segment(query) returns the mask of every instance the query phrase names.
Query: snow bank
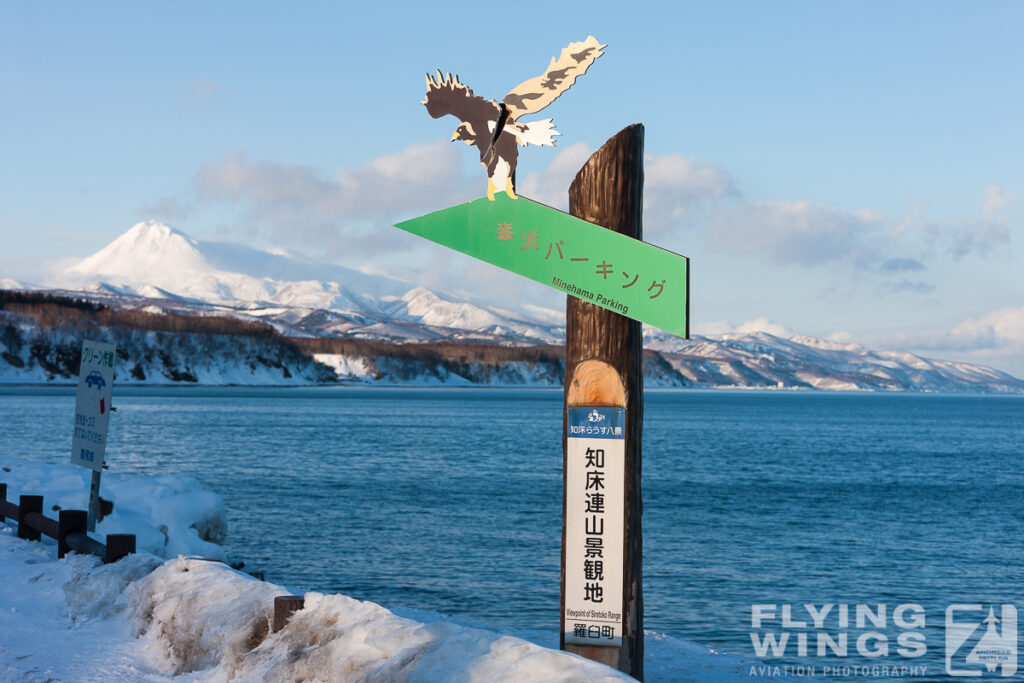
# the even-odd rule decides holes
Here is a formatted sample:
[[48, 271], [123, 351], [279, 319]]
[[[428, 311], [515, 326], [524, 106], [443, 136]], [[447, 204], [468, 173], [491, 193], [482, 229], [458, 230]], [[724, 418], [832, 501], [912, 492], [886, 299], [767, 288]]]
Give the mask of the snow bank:
[[[114, 503], [113, 512], [97, 524], [97, 534], [127, 533], [136, 534], [137, 550], [166, 558], [180, 555], [196, 555], [226, 561], [226, 556], [220, 544], [228, 533], [224, 503], [220, 496], [206, 489], [194, 478], [180, 475], [151, 477], [105, 472], [102, 479], [101, 497]], [[58, 509], [87, 509], [91, 474], [89, 470], [70, 464], [48, 464], [0, 457], [0, 482], [8, 485], [8, 499], [16, 503], [20, 494], [44, 495], [44, 515], [56, 519]]]
[[280, 633], [270, 634], [273, 598], [288, 593], [284, 588], [261, 582], [216, 563], [181, 558], [166, 563], [133, 585], [128, 594], [129, 611], [151, 661], [165, 674], [204, 671], [203, 681], [270, 681], [274, 680], [369, 681], [612, 681], [632, 679], [604, 666], [513, 637], [451, 623], [424, 624], [397, 616], [381, 606], [340, 595], [306, 594], [306, 607], [294, 615]]
[[[503, 634], [442, 615], [405, 609], [403, 617], [381, 606], [340, 595], [305, 594], [305, 608], [293, 615], [281, 633], [270, 633], [274, 597], [292, 593], [287, 588], [256, 580], [219, 562], [181, 555], [168, 561], [144, 551], [105, 566], [96, 558], [74, 554], [57, 561], [54, 544], [17, 540], [10, 523], [0, 529], [0, 681], [76, 680], [245, 682], [278, 681], [566, 681], [621, 681], [633, 679], [605, 666], [531, 642], [527, 638], [554, 645], [558, 634]], [[104, 477], [116, 499], [114, 516], [100, 524], [100, 532], [129, 529], [141, 538], [165, 537], [161, 551], [197, 541], [199, 528], [223, 530], [223, 503], [188, 477], [147, 478], [108, 474]], [[752, 661], [725, 655], [680, 640], [646, 632], [646, 679], [650, 681], [738, 682], [760, 677]], [[0, 460], [2, 478], [13, 488], [44, 495], [48, 506], [53, 500], [79, 508], [88, 472], [77, 467]], [[211, 541], [196, 544], [209, 556]], [[112, 528], [119, 513], [121, 527]]]
[[96, 558], [73, 555], [58, 562], [51, 547], [14, 538], [10, 526], [0, 530], [0, 606], [5, 615], [0, 624], [0, 680], [75, 680], [249, 682], [294, 680], [335, 681], [621, 681], [633, 679], [604, 666], [516, 638], [452, 623], [424, 624], [397, 616], [381, 606], [338, 595], [306, 594], [306, 608], [295, 614], [280, 633], [270, 634], [273, 597], [289, 593], [284, 588], [256, 580], [217, 562], [183, 557], [164, 562], [150, 554], [138, 554], [104, 567]]

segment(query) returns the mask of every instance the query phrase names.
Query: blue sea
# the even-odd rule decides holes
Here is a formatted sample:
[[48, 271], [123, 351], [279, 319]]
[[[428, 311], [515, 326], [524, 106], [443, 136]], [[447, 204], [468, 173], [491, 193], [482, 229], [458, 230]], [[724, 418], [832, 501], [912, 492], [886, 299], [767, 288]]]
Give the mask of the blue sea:
[[[860, 393], [647, 391], [642, 459], [645, 629], [783, 667], [802, 667], [835, 680], [904, 680], [881, 666], [927, 666], [926, 680], [947, 680], [946, 669], [980, 671], [974, 652], [989, 630], [1013, 646], [1010, 626], [1024, 610], [1024, 397]], [[112, 470], [150, 475], [188, 473], [224, 497], [229, 513], [228, 554], [269, 580], [302, 591], [339, 592], [385, 605], [432, 611], [508, 630], [558, 633], [561, 516], [561, 390], [370, 388], [117, 388], [107, 459]], [[71, 434], [73, 388], [0, 387], [0, 449], [20, 457], [66, 463]], [[785, 638], [785, 648], [759, 656], [756, 645]], [[990, 609], [999, 622], [995, 628], [982, 623]]]

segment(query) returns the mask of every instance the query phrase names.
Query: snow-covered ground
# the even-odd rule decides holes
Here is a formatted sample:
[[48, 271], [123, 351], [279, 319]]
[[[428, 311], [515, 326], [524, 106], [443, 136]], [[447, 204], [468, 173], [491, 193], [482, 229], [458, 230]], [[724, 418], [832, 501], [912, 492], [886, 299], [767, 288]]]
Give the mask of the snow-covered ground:
[[[58, 562], [53, 541], [31, 542], [15, 538], [12, 521], [0, 528], [0, 681], [79, 681], [609, 681], [633, 679], [606, 667], [551, 648], [558, 635], [501, 633], [436, 614], [405, 609], [401, 616], [379, 605], [339, 595], [305, 594], [305, 605], [279, 633], [270, 633], [274, 596], [291, 594], [287, 588], [260, 581], [209, 558], [223, 558], [223, 550], [209, 539], [225, 534], [222, 500], [189, 477], [144, 478], [107, 473], [105, 490], [115, 499], [114, 513], [97, 527], [100, 533], [135, 532], [144, 551], [107, 566], [95, 558], [73, 554]], [[646, 681], [736, 681], [757, 678], [759, 663], [724, 655], [690, 643], [647, 632]], [[20, 493], [43, 494], [48, 515], [53, 504], [81, 508], [86, 495], [86, 470], [9, 459], [0, 462], [0, 481], [9, 484], [8, 499], [16, 501]]]

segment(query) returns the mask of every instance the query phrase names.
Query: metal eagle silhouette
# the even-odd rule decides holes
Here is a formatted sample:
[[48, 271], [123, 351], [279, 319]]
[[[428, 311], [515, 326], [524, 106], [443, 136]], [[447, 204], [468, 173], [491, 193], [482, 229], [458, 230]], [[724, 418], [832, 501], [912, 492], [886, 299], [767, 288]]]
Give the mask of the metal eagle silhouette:
[[510, 198], [515, 199], [513, 179], [518, 155], [517, 145], [555, 146], [554, 137], [562, 134], [555, 130], [551, 119], [520, 123], [520, 117], [538, 112], [549, 105], [574, 84], [603, 53], [603, 47], [592, 35], [584, 41], [572, 43], [562, 50], [558, 58], [553, 58], [543, 74], [524, 82], [505, 95], [501, 103], [475, 95], [471, 89], [460, 82], [458, 77], [436, 71], [436, 77], [426, 74], [426, 98], [421, 102], [434, 119], [451, 114], [461, 121], [451, 140], [460, 140], [479, 149], [481, 162], [488, 174], [487, 198], [493, 202], [495, 191], [505, 191]]

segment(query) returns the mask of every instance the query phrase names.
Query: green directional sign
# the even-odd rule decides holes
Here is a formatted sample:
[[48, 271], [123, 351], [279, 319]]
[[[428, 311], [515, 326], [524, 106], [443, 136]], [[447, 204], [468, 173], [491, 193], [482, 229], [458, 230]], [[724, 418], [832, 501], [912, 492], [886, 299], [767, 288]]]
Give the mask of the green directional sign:
[[601, 227], [521, 196], [517, 200], [497, 192], [494, 201], [482, 198], [399, 223], [396, 227], [557, 289], [599, 306], [682, 337], [688, 338], [688, 262], [687, 258]]

